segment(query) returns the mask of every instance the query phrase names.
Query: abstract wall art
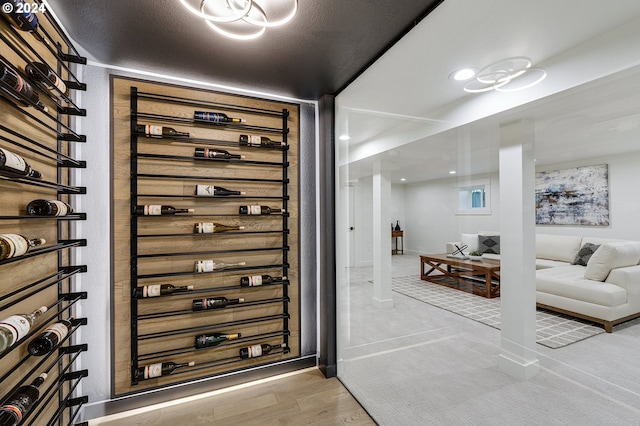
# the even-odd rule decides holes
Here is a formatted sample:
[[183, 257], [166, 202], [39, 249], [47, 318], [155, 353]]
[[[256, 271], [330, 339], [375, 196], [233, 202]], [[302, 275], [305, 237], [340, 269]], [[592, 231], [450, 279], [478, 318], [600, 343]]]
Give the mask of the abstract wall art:
[[535, 195], [536, 199], [536, 225], [573, 225], [596, 226], [609, 226], [609, 220], [608, 165], [587, 166], [553, 171], [536, 173]]

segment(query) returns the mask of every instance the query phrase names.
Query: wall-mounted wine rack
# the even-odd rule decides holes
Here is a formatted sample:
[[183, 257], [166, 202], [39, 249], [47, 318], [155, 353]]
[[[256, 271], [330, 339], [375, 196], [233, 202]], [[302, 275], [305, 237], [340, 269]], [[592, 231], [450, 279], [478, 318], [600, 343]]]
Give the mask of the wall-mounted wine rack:
[[[124, 133], [114, 138], [114, 169], [129, 174], [128, 195], [124, 193], [124, 180], [117, 178], [114, 210], [116, 234], [128, 229], [129, 240], [116, 238], [115, 251], [129, 250], [128, 276], [116, 260], [115, 272], [116, 294], [122, 292], [122, 300], [115, 299], [115, 311], [124, 315], [124, 303], [128, 301], [130, 364], [125, 372], [117, 358], [115, 372], [116, 394], [130, 393], [234, 372], [299, 356], [297, 139], [298, 113], [295, 105], [146, 82], [115, 79], [114, 98], [121, 103], [126, 86], [129, 103], [128, 122], [116, 111], [113, 126], [127, 125], [128, 171], [121, 150], [125, 143]], [[195, 118], [195, 111], [223, 113], [242, 118], [245, 123], [213, 122]], [[199, 311], [193, 304], [203, 299], [215, 300], [219, 298], [242, 302]], [[167, 206], [192, 212], [164, 215], [146, 214], [149, 210], [138, 206]], [[143, 298], [144, 288], [157, 292], [160, 285], [171, 285], [182, 291]], [[273, 210], [271, 214], [241, 214], [240, 206], [267, 206]], [[215, 346], [197, 347], [199, 336], [213, 336], [224, 335]], [[197, 193], [198, 185], [231, 190], [233, 194]], [[199, 224], [215, 224], [225, 232], [197, 232]], [[123, 330], [115, 323], [115, 342], [123, 342]], [[254, 276], [267, 277], [262, 285], [248, 285]], [[203, 271], [197, 271], [198, 261], [210, 261]], [[241, 141], [241, 135], [258, 136], [249, 143]]]
[[[14, 0], [4, 5], [0, 20], [0, 113], [0, 147], [14, 167], [0, 166], [0, 192], [2, 196], [0, 207], [0, 235], [14, 234], [47, 241], [22, 253], [23, 249], [16, 249], [14, 255], [0, 260], [0, 333], [13, 330], [17, 315], [28, 315], [43, 306], [48, 309], [36, 318], [31, 326], [24, 318], [25, 332], [10, 332], [10, 340], [18, 339], [3, 351], [0, 335], [0, 406], [10, 403], [13, 394], [20, 388], [30, 384], [44, 372], [47, 377], [39, 387], [39, 396], [30, 409], [23, 413], [7, 414], [12, 410], [0, 409], [0, 417], [22, 416], [21, 425], [72, 425], [87, 397], [80, 394], [78, 387], [87, 370], [77, 368], [77, 359], [89, 348], [79, 340], [77, 331], [88, 321], [76, 314], [79, 302], [88, 296], [85, 292], [76, 291], [75, 278], [86, 271], [86, 266], [75, 263], [75, 249], [88, 243], [76, 235], [74, 224], [87, 218], [83, 212], [73, 212], [60, 216], [27, 214], [26, 206], [35, 199], [62, 201], [73, 207], [76, 203], [76, 197], [86, 193], [85, 188], [74, 185], [73, 169], [86, 168], [85, 162], [73, 158], [73, 144], [87, 141], [85, 137], [74, 130], [74, 116], [85, 116], [87, 112], [78, 106], [76, 92], [86, 90], [86, 86], [76, 78], [78, 67], [87, 61], [80, 55], [42, 2], [25, 2]], [[64, 330], [49, 349], [38, 351], [30, 347], [32, 343], [56, 324]], [[7, 10], [8, 6], [24, 10], [21, 21], [13, 21]], [[27, 174], [18, 157], [42, 175]], [[63, 84], [53, 82], [45, 80], [51, 71]]]

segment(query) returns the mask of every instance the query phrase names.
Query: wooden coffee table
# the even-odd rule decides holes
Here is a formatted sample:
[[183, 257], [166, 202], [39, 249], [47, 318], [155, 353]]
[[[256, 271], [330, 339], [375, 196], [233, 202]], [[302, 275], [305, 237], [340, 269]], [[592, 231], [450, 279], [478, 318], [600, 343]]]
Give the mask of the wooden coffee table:
[[490, 298], [498, 297], [500, 294], [500, 262], [496, 260], [483, 259], [479, 260], [462, 259], [449, 257], [445, 254], [420, 255], [421, 269], [420, 278], [423, 280], [468, 292]]

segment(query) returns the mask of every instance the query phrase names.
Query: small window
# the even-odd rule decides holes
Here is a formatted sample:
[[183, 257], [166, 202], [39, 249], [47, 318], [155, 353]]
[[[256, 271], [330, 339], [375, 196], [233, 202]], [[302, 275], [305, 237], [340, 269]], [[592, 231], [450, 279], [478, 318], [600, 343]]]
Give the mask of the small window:
[[459, 201], [459, 205], [458, 214], [491, 214], [490, 207], [490, 180], [484, 180], [482, 181], [476, 181], [465, 184], [458, 187]]

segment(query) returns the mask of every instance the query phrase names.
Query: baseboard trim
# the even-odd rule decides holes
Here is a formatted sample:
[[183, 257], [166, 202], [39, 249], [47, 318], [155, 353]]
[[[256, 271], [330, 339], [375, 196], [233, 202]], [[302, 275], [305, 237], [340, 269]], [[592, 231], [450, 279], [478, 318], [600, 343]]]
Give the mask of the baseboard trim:
[[208, 378], [185, 384], [139, 394], [123, 396], [109, 400], [84, 405], [82, 419], [84, 421], [119, 413], [151, 405], [196, 395], [221, 389], [302, 369], [317, 366], [317, 358], [315, 354], [292, 360], [235, 373], [225, 376]]
[[539, 361], [537, 359], [531, 360], [517, 360], [513, 357], [507, 355], [503, 353], [499, 357], [498, 363], [500, 370], [520, 380], [527, 380], [535, 376], [539, 373], [540, 369]]

